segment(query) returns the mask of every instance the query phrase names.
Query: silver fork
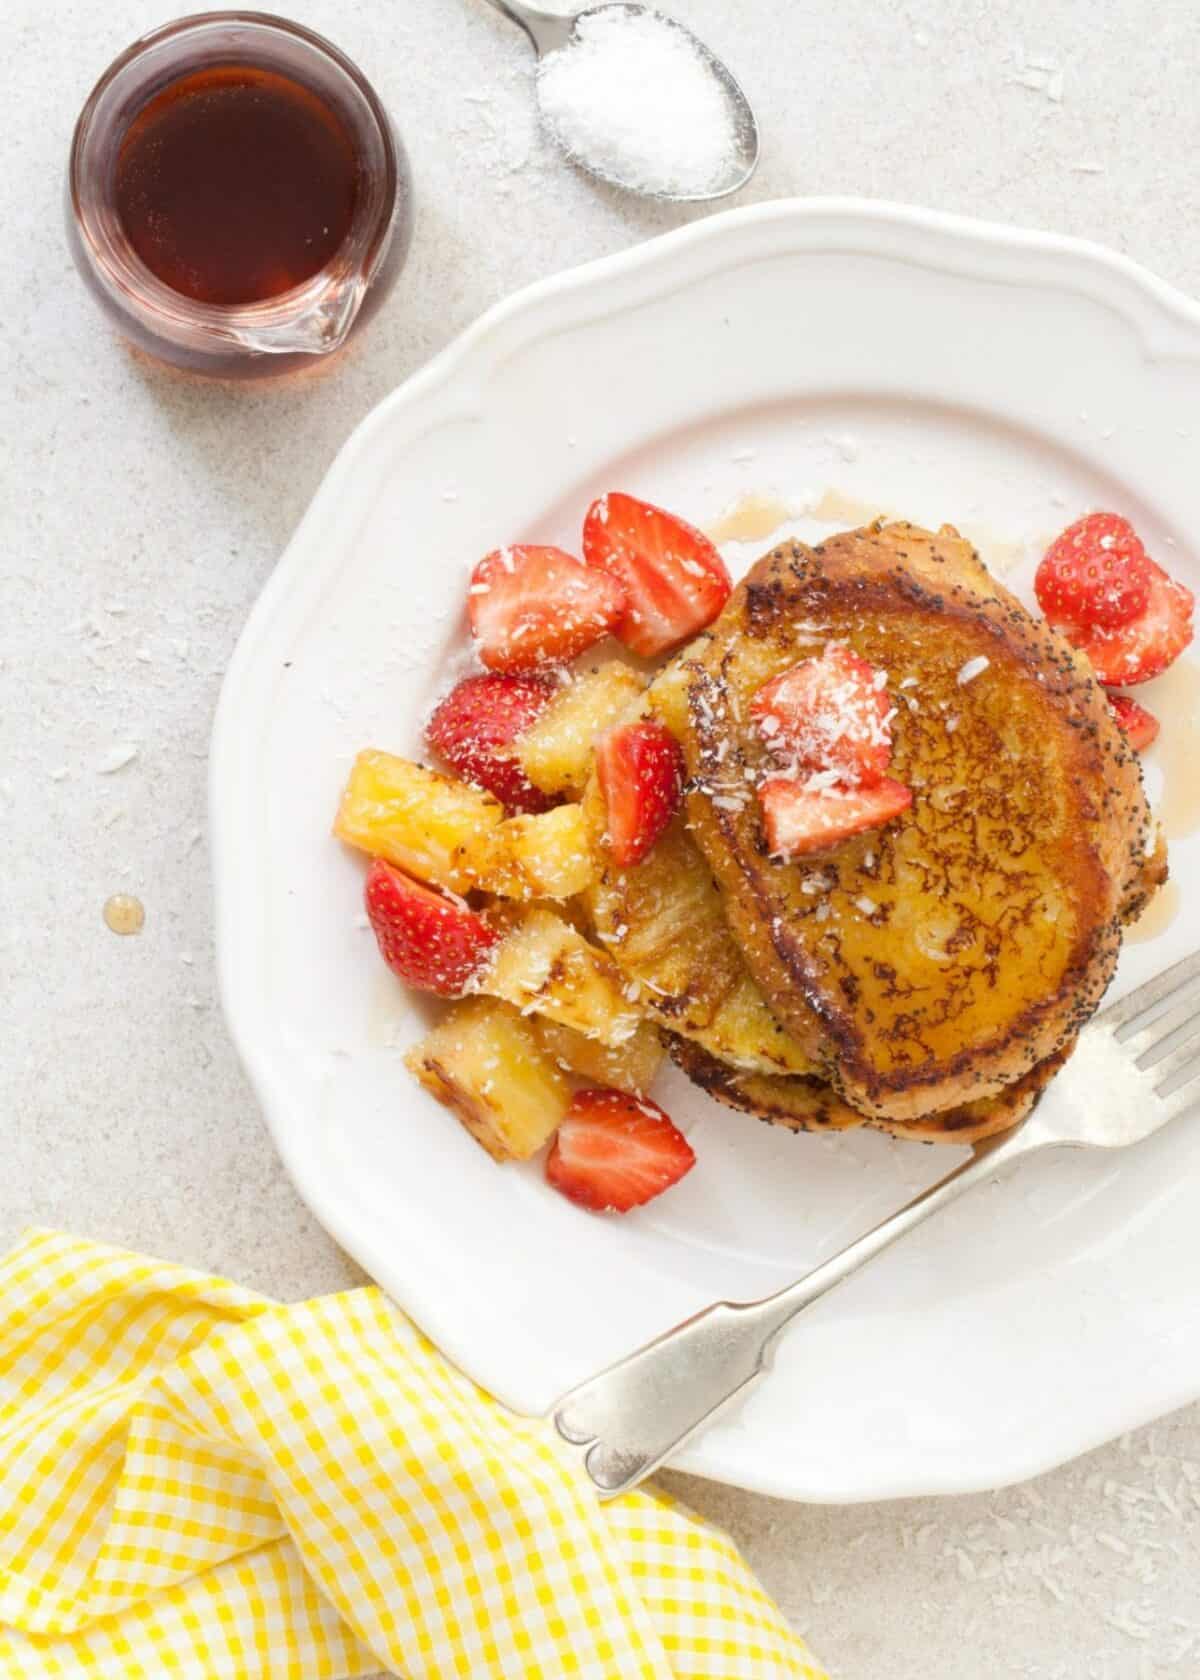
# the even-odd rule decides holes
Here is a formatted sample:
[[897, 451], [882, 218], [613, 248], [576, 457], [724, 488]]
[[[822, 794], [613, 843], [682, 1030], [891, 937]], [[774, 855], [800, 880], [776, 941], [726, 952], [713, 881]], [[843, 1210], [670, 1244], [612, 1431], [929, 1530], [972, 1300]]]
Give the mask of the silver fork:
[[796, 1283], [758, 1302], [715, 1303], [567, 1393], [549, 1412], [559, 1436], [579, 1450], [588, 1473], [603, 1499], [633, 1488], [765, 1376], [780, 1335], [796, 1317], [904, 1235], [973, 1186], [990, 1179], [1031, 1153], [1058, 1147], [1120, 1148], [1139, 1142], [1200, 1100], [1200, 951], [1172, 967], [1096, 1017], [1081, 1033], [1075, 1052], [1030, 1116], [1017, 1128], [976, 1144], [969, 1159], [904, 1207]]

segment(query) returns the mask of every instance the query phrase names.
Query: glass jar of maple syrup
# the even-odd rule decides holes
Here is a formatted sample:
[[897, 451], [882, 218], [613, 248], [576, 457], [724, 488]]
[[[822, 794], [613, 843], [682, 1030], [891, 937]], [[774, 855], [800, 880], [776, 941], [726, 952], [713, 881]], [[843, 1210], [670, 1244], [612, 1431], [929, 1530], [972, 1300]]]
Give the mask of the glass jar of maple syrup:
[[253, 13], [219, 12], [184, 18], [140, 39], [112, 64], [94, 88], [79, 118], [70, 154], [67, 202], [68, 232], [75, 263], [106, 311], [135, 345], [194, 371], [230, 377], [284, 372], [334, 351], [379, 307], [404, 261], [411, 230], [411, 187], [405, 154], [374, 91], [356, 67], [327, 40], [283, 18]]

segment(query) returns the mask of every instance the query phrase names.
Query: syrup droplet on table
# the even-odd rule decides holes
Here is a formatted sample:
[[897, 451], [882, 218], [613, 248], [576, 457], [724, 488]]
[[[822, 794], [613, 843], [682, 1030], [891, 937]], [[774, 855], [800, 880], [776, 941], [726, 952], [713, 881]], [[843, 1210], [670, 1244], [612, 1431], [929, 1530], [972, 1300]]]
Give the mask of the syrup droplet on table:
[[125, 936], [138, 934], [142, 931], [145, 919], [144, 905], [136, 896], [121, 893], [110, 896], [103, 906], [103, 918], [110, 930], [119, 935]]

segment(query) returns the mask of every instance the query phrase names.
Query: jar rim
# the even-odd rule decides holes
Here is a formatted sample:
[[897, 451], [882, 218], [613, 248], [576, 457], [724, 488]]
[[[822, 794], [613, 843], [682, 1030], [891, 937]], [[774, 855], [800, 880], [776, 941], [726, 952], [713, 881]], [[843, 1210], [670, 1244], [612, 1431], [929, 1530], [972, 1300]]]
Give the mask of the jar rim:
[[[364, 291], [385, 257], [392, 231], [401, 174], [390, 118], [370, 82], [353, 61], [324, 36], [287, 18], [253, 11], [227, 10], [193, 14], [164, 24], [135, 40], [107, 66], [90, 91], [74, 127], [68, 163], [68, 201], [78, 236], [97, 280], [127, 309], [153, 317], [159, 331], [166, 327], [190, 339], [218, 339], [228, 342], [282, 328], [294, 317], [313, 311], [332, 288], [354, 282]], [[359, 196], [345, 240], [325, 265], [294, 287], [268, 298], [246, 303], [216, 304], [194, 299], [166, 285], [113, 229], [118, 225], [109, 183], [90, 179], [97, 166], [98, 123], [106, 105], [127, 82], [134, 103], [117, 116], [115, 132], [101, 137], [117, 144], [149, 98], [196, 67], [176, 62], [161, 80], [137, 87], [136, 68], [166, 46], [219, 41], [222, 30], [244, 31], [247, 40], [228, 43], [229, 62], [235, 62], [248, 46], [261, 48], [249, 62], [272, 68], [269, 56], [260, 50], [273, 38], [333, 72], [348, 106], [340, 112], [378, 144], [377, 176], [371, 192]], [[89, 205], [89, 186], [98, 202]]]

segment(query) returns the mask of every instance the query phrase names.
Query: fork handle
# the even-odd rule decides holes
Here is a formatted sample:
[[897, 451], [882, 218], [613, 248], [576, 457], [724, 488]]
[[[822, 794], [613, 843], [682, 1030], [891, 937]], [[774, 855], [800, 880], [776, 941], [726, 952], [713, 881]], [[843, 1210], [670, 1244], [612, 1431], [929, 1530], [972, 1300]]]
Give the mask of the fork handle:
[[562, 1396], [549, 1416], [563, 1439], [586, 1450], [584, 1464], [602, 1499], [612, 1498], [634, 1487], [759, 1381], [768, 1369], [777, 1338], [796, 1316], [843, 1282], [882, 1251], [974, 1185], [1042, 1144], [1034, 1132], [1020, 1128], [977, 1143], [967, 1161], [802, 1279], [764, 1300], [748, 1303], [721, 1302], [708, 1307]]

